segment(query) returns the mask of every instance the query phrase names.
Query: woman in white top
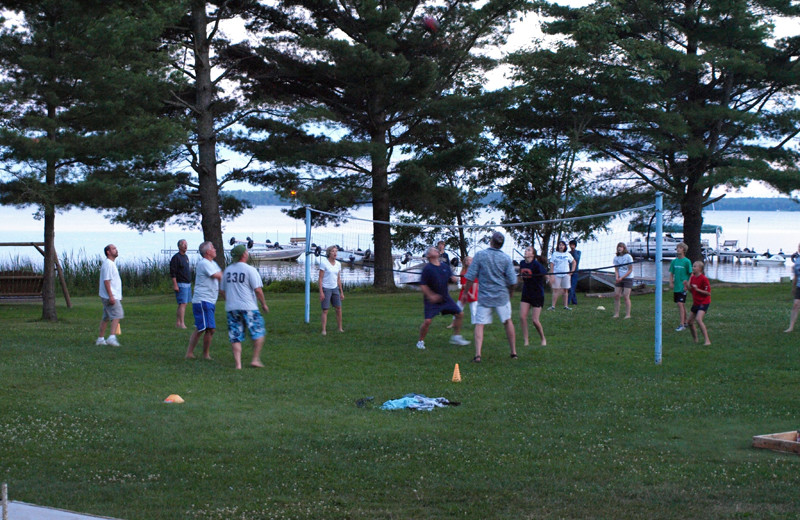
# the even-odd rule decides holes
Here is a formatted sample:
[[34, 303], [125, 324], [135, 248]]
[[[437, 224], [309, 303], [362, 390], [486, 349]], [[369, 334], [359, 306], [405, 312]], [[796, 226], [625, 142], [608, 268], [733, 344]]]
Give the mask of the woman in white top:
[[613, 318], [619, 318], [620, 302], [620, 297], [624, 296], [626, 307], [626, 312], [625, 319], [631, 318], [631, 304], [630, 295], [633, 285], [633, 272], [632, 268], [633, 260], [632, 256], [629, 254], [625, 243], [619, 242], [616, 249], [616, 255], [613, 260], [616, 278], [615, 285], [615, 309]]
[[553, 296], [551, 305], [547, 310], [555, 310], [559, 297], [563, 295], [564, 301], [564, 309], [571, 310], [568, 304], [568, 295], [570, 288], [571, 275], [574, 271], [576, 267], [576, 262], [572, 256], [567, 250], [567, 244], [563, 241], [558, 241], [556, 251], [552, 253], [549, 263], [550, 282]]
[[336, 246], [331, 246], [326, 249], [326, 258], [321, 259], [318, 284], [320, 293], [320, 298], [322, 309], [321, 321], [322, 329], [322, 335], [326, 335], [327, 318], [328, 310], [331, 305], [335, 308], [338, 327], [339, 332], [344, 332], [342, 324], [342, 312], [341, 303], [344, 298], [341, 279], [341, 262], [336, 261], [338, 250]]

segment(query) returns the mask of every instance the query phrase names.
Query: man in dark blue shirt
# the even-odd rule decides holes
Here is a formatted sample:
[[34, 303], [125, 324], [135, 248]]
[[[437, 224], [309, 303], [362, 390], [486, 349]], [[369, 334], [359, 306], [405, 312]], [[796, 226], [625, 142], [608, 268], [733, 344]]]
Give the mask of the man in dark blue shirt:
[[449, 294], [448, 284], [451, 280], [457, 284], [457, 279], [453, 274], [448, 263], [441, 261], [440, 252], [436, 247], [430, 247], [427, 253], [428, 264], [425, 265], [421, 275], [421, 287], [424, 297], [424, 320], [420, 328], [419, 339], [417, 343], [417, 349], [426, 349], [424, 340], [426, 336], [433, 318], [439, 314], [451, 314], [456, 316], [453, 325], [454, 333], [449, 342], [458, 345], [468, 345], [469, 341], [465, 340], [460, 333], [463, 317], [463, 313], [461, 309]]
[[184, 320], [186, 307], [191, 298], [191, 267], [187, 253], [188, 245], [186, 240], [182, 239], [177, 242], [178, 252], [172, 258], [170, 262], [170, 274], [172, 281], [177, 303], [176, 322], [176, 327], [184, 329], [187, 328]]

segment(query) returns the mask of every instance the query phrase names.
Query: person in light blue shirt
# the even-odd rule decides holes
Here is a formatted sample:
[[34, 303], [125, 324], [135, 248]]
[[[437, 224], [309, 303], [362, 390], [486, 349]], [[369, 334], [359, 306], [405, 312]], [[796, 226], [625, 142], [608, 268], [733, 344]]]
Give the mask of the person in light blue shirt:
[[[481, 362], [481, 352], [483, 339], [484, 325], [492, 323], [492, 310], [496, 312], [504, 325], [511, 353], [511, 358], [517, 358], [515, 343], [515, 331], [511, 316], [511, 305], [510, 300], [517, 277], [513, 264], [509, 256], [501, 251], [505, 238], [502, 233], [496, 232], [491, 237], [490, 248], [477, 253], [465, 275], [467, 283], [465, 295], [469, 292], [475, 280], [480, 280], [478, 288], [478, 303], [476, 315], [474, 336], [476, 351], [473, 362]], [[462, 302], [466, 303], [466, 296], [462, 296]]]

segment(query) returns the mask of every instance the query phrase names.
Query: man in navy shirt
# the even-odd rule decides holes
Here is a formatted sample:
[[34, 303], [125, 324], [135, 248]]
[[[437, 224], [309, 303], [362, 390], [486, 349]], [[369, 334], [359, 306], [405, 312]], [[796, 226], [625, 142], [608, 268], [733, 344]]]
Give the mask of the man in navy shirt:
[[419, 339], [417, 343], [417, 349], [426, 349], [424, 340], [426, 336], [433, 318], [439, 314], [451, 314], [456, 316], [453, 325], [454, 335], [450, 338], [450, 343], [458, 345], [468, 345], [469, 341], [465, 340], [460, 333], [463, 317], [463, 313], [461, 309], [451, 297], [448, 290], [448, 284], [451, 280], [457, 284], [457, 279], [453, 274], [448, 263], [441, 261], [439, 249], [431, 246], [427, 253], [428, 264], [425, 265], [421, 275], [421, 287], [424, 297], [424, 320], [420, 328]]

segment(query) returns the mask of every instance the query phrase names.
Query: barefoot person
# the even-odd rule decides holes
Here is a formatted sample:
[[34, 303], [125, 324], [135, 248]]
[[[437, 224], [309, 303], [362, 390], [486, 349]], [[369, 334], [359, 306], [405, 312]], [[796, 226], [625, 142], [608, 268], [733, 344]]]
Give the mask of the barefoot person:
[[684, 282], [688, 281], [692, 272], [692, 266], [691, 262], [685, 255], [688, 250], [688, 246], [682, 242], [676, 245], [676, 258], [671, 261], [669, 269], [670, 275], [670, 286], [673, 290], [673, 299], [677, 306], [679, 311], [679, 326], [674, 330], [683, 331], [687, 326], [687, 315], [685, 305], [687, 293]]
[[798, 252], [792, 255], [793, 265], [793, 283], [792, 285], [794, 293], [794, 303], [792, 307], [789, 327], [783, 332], [792, 332], [798, 317], [798, 313], [800, 313], [800, 256], [797, 255], [800, 253], [800, 245], [798, 245]]
[[191, 266], [186, 252], [188, 248], [188, 244], [186, 240], [182, 239], [177, 242], [178, 252], [170, 259], [170, 274], [177, 302], [176, 321], [176, 327], [184, 329], [187, 328], [185, 324], [185, 313], [186, 307], [192, 296], [191, 289]]
[[520, 315], [524, 346], [529, 346], [528, 315], [532, 314], [532, 322], [540, 337], [542, 346], [546, 346], [546, 340], [540, 320], [540, 315], [544, 301], [544, 283], [547, 270], [535, 258], [536, 250], [531, 246], [525, 249], [524, 260], [520, 262], [519, 276], [522, 281], [522, 293], [520, 307]]
[[221, 269], [214, 260], [217, 254], [216, 250], [211, 241], [205, 241], [198, 247], [202, 258], [198, 262], [196, 266], [196, 272], [194, 293], [192, 299], [192, 309], [196, 327], [191, 336], [186, 354], [187, 359], [195, 358], [193, 353], [201, 335], [203, 337], [203, 355], [204, 359], [210, 359], [210, 348], [215, 330], [215, 308], [219, 290], [219, 283], [222, 277]]
[[458, 279], [453, 275], [449, 264], [441, 261], [439, 249], [432, 247], [427, 252], [428, 262], [422, 270], [420, 285], [424, 298], [424, 320], [419, 330], [419, 339], [416, 345], [418, 349], [422, 350], [426, 348], [424, 341], [433, 318], [440, 314], [452, 314], [457, 318], [453, 325], [454, 333], [449, 342], [458, 345], [468, 345], [469, 341], [465, 340], [460, 333], [463, 320], [463, 312], [449, 294], [448, 287], [449, 282], [457, 283]]
[[571, 285], [571, 277], [575, 270], [577, 264], [575, 259], [567, 250], [567, 243], [559, 240], [556, 250], [551, 256], [549, 266], [551, 277], [551, 285], [553, 293], [552, 299], [552, 303], [548, 310], [554, 310], [558, 304], [559, 299], [563, 294], [564, 305], [564, 309], [571, 310], [568, 304], [568, 295]]
[[341, 262], [337, 262], [338, 247], [334, 246], [329, 246], [326, 251], [326, 258], [321, 259], [318, 282], [320, 299], [322, 309], [321, 320], [322, 336], [327, 334], [326, 328], [327, 324], [328, 310], [332, 305], [335, 309], [337, 323], [339, 332], [344, 332], [343, 328], [342, 313], [342, 302], [344, 297], [341, 279]]
[[616, 255], [613, 260], [615, 272], [615, 291], [614, 296], [615, 300], [614, 304], [615, 308], [613, 318], [618, 318], [620, 309], [620, 298], [623, 297], [625, 301], [626, 309], [625, 319], [631, 319], [631, 303], [630, 296], [633, 285], [633, 271], [632, 267], [633, 259], [629, 253], [624, 242], [618, 242], [616, 250]]
[[252, 360], [249, 366], [259, 368], [264, 366], [260, 359], [260, 353], [264, 343], [266, 331], [263, 318], [258, 309], [259, 302], [265, 313], [269, 311], [265, 301], [262, 288], [263, 284], [261, 277], [256, 269], [246, 263], [249, 257], [246, 247], [241, 244], [234, 247], [230, 254], [234, 262], [226, 268], [223, 275], [220, 292], [226, 301], [225, 305], [229, 332], [229, 337], [234, 357], [236, 369], [241, 369], [242, 343], [248, 329], [254, 344]]
[[[120, 346], [116, 336], [120, 320], [124, 318], [124, 311], [121, 304], [122, 296], [122, 282], [115, 261], [118, 256], [118, 251], [115, 245], [109, 244], [103, 249], [106, 257], [101, 266], [100, 273], [99, 293], [103, 306], [103, 313], [99, 328], [99, 334], [95, 345], [108, 345], [116, 347]], [[110, 334], [107, 341], [104, 337], [109, 320], [111, 324]]]
[[510, 298], [513, 293], [513, 289], [517, 282], [517, 277], [511, 258], [501, 250], [505, 239], [504, 235], [498, 231], [491, 236], [490, 247], [476, 254], [465, 276], [467, 280], [466, 292], [469, 292], [475, 280], [480, 280], [478, 292], [478, 304], [475, 321], [475, 355], [472, 362], [480, 363], [482, 359], [481, 354], [484, 335], [484, 328], [486, 324], [491, 324], [493, 311], [497, 313], [504, 326], [510, 350], [510, 358], [517, 358], [515, 329], [513, 324]]
[[692, 296], [693, 304], [691, 308], [691, 314], [688, 321], [688, 325], [694, 341], [698, 343], [698, 336], [695, 327], [695, 321], [702, 332], [704, 339], [704, 345], [711, 345], [704, 319], [710, 305], [711, 299], [710, 295], [711, 289], [709, 281], [704, 274], [704, 264], [701, 260], [693, 263], [693, 273], [689, 280], [685, 284], [691, 292]]

